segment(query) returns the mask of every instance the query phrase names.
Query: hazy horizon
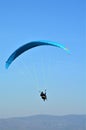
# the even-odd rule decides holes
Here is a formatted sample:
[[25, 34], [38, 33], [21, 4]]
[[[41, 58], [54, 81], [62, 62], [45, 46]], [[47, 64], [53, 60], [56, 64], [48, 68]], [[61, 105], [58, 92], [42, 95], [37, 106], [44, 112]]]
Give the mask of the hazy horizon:
[[30, 129], [31, 130], [36, 130], [34, 129], [41, 130], [39, 129], [44, 130], [68, 130], [66, 129], [73, 130], [85, 130], [86, 128], [86, 116], [82, 115], [76, 115], [60, 116], [55, 116], [43, 115], [39, 115], [37, 116], [33, 116], [18, 118], [12, 118], [4, 119], [0, 119], [0, 130], [26, 130]]

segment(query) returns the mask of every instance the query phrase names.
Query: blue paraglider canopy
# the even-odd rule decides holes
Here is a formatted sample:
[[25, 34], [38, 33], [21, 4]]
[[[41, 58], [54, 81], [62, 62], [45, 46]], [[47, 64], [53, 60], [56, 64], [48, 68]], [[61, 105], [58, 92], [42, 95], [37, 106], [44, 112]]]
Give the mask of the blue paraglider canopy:
[[20, 47], [11, 54], [6, 62], [6, 68], [8, 68], [15, 59], [20, 55], [26, 51], [30, 49], [38, 46], [47, 45], [58, 47], [63, 49], [69, 53], [69, 50], [62, 45], [56, 42], [46, 41], [32, 41], [28, 43], [23, 45], [23, 46]]

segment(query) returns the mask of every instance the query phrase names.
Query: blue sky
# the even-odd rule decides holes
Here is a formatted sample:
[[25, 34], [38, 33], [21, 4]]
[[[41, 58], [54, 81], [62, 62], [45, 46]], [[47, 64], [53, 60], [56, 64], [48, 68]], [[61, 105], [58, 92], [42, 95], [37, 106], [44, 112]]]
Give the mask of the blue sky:
[[[36, 0], [17, 0], [13, 1], [9, 0], [0, 1], [0, 118], [6, 117], [21, 116], [25, 116], [39, 114], [66, 115], [64, 114], [86, 114], [86, 87], [85, 89], [86, 83], [86, 70], [85, 66], [86, 62], [85, 55], [86, 54], [85, 45], [86, 41], [85, 36], [85, 20], [86, 22], [85, 15], [85, 0], [70, 0], [72, 1], [66, 0], [42, 0], [44, 1]], [[15, 60], [8, 70], [5, 69], [5, 63], [7, 59], [13, 51], [22, 45], [33, 40], [48, 40], [57, 42], [62, 44], [67, 47], [71, 51], [71, 55], [69, 55], [64, 51], [60, 49], [53, 47], [41, 47], [35, 48], [25, 53]], [[44, 102], [40, 99], [39, 91], [46, 89], [47, 89], [48, 101]]]

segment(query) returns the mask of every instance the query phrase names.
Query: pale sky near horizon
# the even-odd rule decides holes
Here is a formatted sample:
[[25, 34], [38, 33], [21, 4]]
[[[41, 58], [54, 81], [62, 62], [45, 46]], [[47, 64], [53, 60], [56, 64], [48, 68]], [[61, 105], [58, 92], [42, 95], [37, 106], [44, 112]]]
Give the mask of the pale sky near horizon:
[[[1, 0], [0, 3], [0, 118], [8, 117], [21, 116], [26, 116], [40, 114], [60, 115], [73, 114], [86, 114], [86, 66], [85, 68], [86, 62], [86, 50], [85, 46], [86, 42], [86, 33], [85, 29], [86, 25], [85, 24], [86, 20], [85, 13], [86, 12], [85, 7], [85, 0], [42, 0], [44, 1], [36, 0], [17, 0], [13, 1], [9, 0]], [[70, 50], [71, 54], [69, 55], [63, 50], [58, 48], [46, 46], [34, 48], [26, 52], [15, 60], [7, 71], [5, 67], [5, 62], [12, 52], [22, 45], [26, 43], [35, 40], [45, 40], [54, 41], [62, 44]], [[41, 90], [45, 90], [45, 87], [47, 90], [48, 100], [45, 102], [42, 101], [39, 95]]]

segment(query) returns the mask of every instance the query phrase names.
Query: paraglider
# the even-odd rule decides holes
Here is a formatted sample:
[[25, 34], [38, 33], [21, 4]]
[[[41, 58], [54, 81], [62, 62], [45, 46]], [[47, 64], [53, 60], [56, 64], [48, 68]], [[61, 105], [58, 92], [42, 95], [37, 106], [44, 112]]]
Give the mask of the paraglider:
[[24, 44], [24, 45], [20, 47], [12, 53], [6, 62], [6, 68], [8, 68], [15, 59], [20, 55], [26, 51], [30, 49], [38, 46], [47, 45], [54, 46], [60, 48], [61, 48], [69, 53], [68, 49], [66, 48], [62, 45], [56, 42], [46, 41], [33, 41], [31, 42], [30, 42], [26, 44]]
[[[68, 53], [69, 53], [69, 50], [62, 45], [56, 42], [46, 41], [32, 41], [30, 42], [26, 44], [25, 44], [17, 49], [11, 54], [7, 60], [5, 66], [6, 64], [6, 68], [10, 68], [9, 67], [14, 60], [19, 56], [26, 51], [38, 46], [47, 45], [56, 47], [60, 48], [64, 50]], [[43, 90], [40, 94], [40, 95], [43, 100], [43, 101], [47, 100], [46, 89], [44, 93]]]

